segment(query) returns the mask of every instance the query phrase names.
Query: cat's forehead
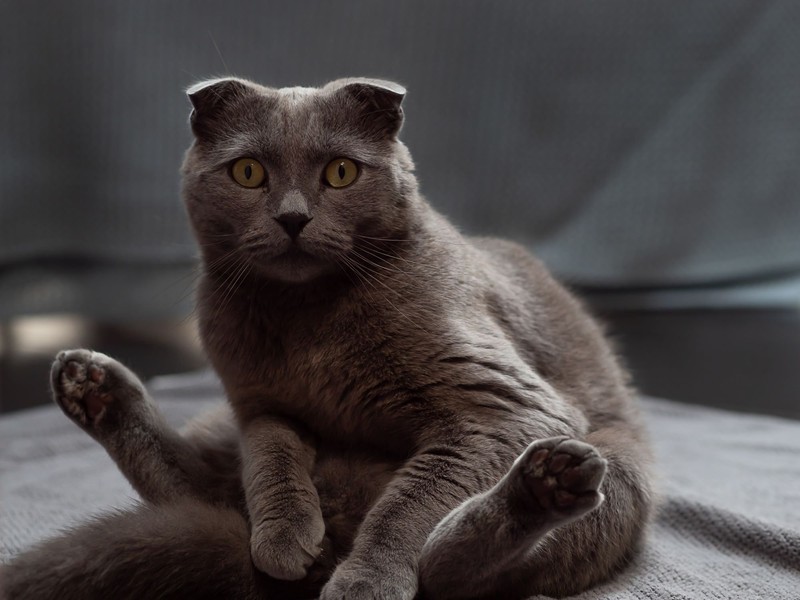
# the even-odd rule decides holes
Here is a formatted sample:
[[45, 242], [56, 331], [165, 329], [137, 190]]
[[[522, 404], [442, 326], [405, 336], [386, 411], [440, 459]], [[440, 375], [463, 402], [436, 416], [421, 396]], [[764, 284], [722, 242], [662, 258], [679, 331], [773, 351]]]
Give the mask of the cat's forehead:
[[325, 130], [329, 130], [334, 124], [339, 125], [339, 119], [344, 117], [341, 106], [330, 105], [320, 98], [320, 89], [308, 87], [288, 87], [275, 90], [270, 102], [260, 104], [257, 109], [257, 118], [271, 134], [270, 137], [279, 138], [285, 146], [303, 142], [307, 138], [321, 135]]
[[292, 87], [281, 88], [277, 90], [277, 96], [285, 102], [292, 104], [300, 103], [301, 102], [316, 94], [319, 90], [317, 88], [309, 87], [296, 86]]
[[273, 90], [268, 94], [269, 102], [260, 105], [262, 111], [261, 117], [272, 121], [274, 126], [278, 122], [295, 129], [304, 128], [317, 123], [320, 117], [326, 116], [331, 117], [330, 113], [335, 111], [326, 110], [326, 103], [321, 101], [319, 88], [297, 86], [282, 88]]
[[290, 87], [270, 90], [258, 95], [243, 99], [228, 115], [226, 132], [218, 138], [213, 150], [216, 159], [224, 162], [240, 156], [255, 155], [266, 160], [274, 165], [289, 168], [294, 164], [304, 168], [305, 163], [328, 159], [331, 154], [343, 154], [368, 164], [375, 164], [380, 144], [368, 143], [358, 123], [357, 112], [345, 102], [332, 100], [328, 94], [318, 88], [302, 87]]

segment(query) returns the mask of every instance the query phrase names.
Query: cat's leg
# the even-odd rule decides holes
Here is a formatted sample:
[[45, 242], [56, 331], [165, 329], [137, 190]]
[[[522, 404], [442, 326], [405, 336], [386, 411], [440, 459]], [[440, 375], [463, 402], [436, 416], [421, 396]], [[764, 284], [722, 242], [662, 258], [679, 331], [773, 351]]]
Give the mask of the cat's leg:
[[240, 504], [242, 496], [238, 460], [238, 436], [232, 418], [223, 412], [190, 426], [185, 436], [179, 435], [166, 421], [136, 375], [119, 362], [101, 353], [79, 349], [59, 352], [51, 370], [51, 385], [55, 401], [67, 416], [102, 445], [143, 499], [152, 503], [161, 503], [183, 497], [193, 497], [214, 503]]
[[321, 554], [325, 528], [317, 490], [310, 478], [316, 454], [314, 445], [288, 421], [275, 417], [262, 416], [249, 421], [242, 432], [242, 476], [248, 513], [252, 524], [251, 553], [255, 565], [263, 572], [281, 580], [297, 580], [305, 577], [308, 569]]
[[242, 600], [315, 598], [326, 576], [322, 570], [316, 570], [302, 582], [284, 582], [271, 579], [256, 570], [250, 560], [248, 523], [240, 512], [230, 508], [185, 499], [169, 505], [141, 505], [130, 511], [118, 512], [99, 517], [60, 536], [46, 541], [16, 557], [0, 571], [0, 598], [8, 600], [136, 600], [144, 598], [210, 600], [233, 598]]
[[457, 505], [495, 483], [502, 467], [512, 463], [511, 447], [498, 444], [468, 418], [458, 421], [440, 418], [440, 414], [432, 410], [435, 420], [426, 414], [428, 430], [421, 434], [417, 452], [395, 471], [391, 480], [363, 519], [347, 558], [339, 564], [320, 595], [320, 600], [412, 600], [418, 593], [418, 559], [430, 532]]
[[420, 562], [420, 582], [426, 598], [441, 600], [485, 598], [524, 598], [541, 593], [558, 596], [576, 593], [607, 577], [630, 557], [645, 525], [649, 511], [649, 490], [639, 457], [616, 440], [632, 437], [607, 429], [588, 435], [587, 442], [561, 437], [535, 441], [519, 458], [506, 476], [492, 490], [471, 499], [453, 511], [437, 526], [425, 545]]

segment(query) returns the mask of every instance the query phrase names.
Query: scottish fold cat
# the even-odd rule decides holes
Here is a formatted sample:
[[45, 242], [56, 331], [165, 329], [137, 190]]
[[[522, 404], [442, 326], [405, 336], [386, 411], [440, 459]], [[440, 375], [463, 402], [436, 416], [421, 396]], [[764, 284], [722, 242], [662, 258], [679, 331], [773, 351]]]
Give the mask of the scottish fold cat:
[[320, 598], [327, 600], [527, 598], [538, 593], [565, 597], [607, 579], [627, 563], [642, 538], [651, 509], [650, 455], [627, 376], [596, 322], [532, 255], [513, 242], [464, 236], [420, 196], [409, 151], [399, 138], [405, 89], [387, 81], [345, 78], [318, 88], [272, 89], [238, 78], [205, 81], [190, 88], [194, 139], [182, 168], [184, 201], [202, 254], [203, 274], [198, 291], [200, 333], [209, 358], [224, 385], [229, 404], [190, 423], [181, 434], [167, 425], [137, 377], [117, 361], [88, 349], [60, 352], [51, 370], [53, 395], [65, 414], [103, 445], [145, 502], [138, 508], [103, 516], [21, 554], [1, 572], [5, 598]]

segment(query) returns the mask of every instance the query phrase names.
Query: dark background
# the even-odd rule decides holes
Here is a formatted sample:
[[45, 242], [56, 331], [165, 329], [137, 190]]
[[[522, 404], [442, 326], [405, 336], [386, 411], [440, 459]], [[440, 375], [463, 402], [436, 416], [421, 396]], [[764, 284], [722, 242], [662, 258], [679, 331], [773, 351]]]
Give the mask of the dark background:
[[800, 3], [759, 1], [551, 3], [458, 1], [352, 2], [77, 2], [7, 2], [0, 4], [0, 352], [0, 411], [47, 402], [47, 362], [60, 347], [89, 346], [119, 357], [145, 377], [204, 365], [193, 329], [191, 298], [197, 255], [179, 198], [177, 171], [189, 136], [184, 88], [200, 78], [232, 73], [270, 85], [316, 85], [340, 76], [365, 75], [395, 79], [409, 88], [403, 137], [415, 157], [423, 191], [434, 204], [467, 232], [503, 235], [525, 243], [603, 315], [645, 393], [737, 409], [800, 416], [800, 130], [797, 126], [800, 92]]

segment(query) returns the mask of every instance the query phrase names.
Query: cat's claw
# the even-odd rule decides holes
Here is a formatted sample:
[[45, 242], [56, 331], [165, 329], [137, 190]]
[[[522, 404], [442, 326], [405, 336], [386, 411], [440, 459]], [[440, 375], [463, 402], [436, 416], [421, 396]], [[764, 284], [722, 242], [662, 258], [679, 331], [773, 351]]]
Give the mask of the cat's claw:
[[597, 508], [604, 501], [599, 489], [607, 468], [607, 461], [600, 456], [593, 446], [581, 441], [564, 437], [556, 437], [533, 442], [520, 458], [512, 471], [517, 471], [529, 500], [535, 508], [557, 521], [573, 520]]

